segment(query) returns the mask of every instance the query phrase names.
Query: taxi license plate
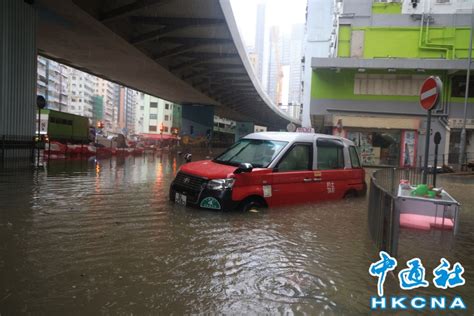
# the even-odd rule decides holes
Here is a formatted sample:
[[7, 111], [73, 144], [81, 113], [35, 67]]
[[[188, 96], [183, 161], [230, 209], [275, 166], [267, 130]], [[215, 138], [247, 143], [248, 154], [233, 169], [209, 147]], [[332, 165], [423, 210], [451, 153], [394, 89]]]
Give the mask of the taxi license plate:
[[186, 206], [186, 202], [187, 198], [186, 195], [178, 193], [176, 193], [175, 196], [175, 203], [177, 204]]

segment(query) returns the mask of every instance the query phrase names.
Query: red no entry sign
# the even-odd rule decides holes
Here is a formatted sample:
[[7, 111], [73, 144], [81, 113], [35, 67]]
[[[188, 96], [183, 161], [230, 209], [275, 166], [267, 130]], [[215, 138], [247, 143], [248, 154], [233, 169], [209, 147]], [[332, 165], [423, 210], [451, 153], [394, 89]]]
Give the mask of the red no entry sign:
[[429, 110], [433, 109], [438, 103], [440, 98], [440, 94], [442, 86], [441, 80], [436, 76], [431, 76], [425, 80], [420, 90], [420, 104], [424, 109]]

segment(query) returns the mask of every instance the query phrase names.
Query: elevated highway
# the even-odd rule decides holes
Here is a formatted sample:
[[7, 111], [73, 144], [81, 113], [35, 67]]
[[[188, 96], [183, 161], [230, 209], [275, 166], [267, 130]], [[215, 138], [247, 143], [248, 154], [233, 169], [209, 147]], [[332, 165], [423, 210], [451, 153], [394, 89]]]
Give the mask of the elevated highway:
[[37, 46], [39, 53], [47, 57], [107, 79], [162, 98], [182, 104], [213, 105], [217, 115], [240, 121], [250, 121], [273, 129], [284, 128], [290, 122], [299, 123], [277, 108], [263, 90], [255, 76], [239, 34], [229, 0], [41, 0], [34, 2], [38, 12]]

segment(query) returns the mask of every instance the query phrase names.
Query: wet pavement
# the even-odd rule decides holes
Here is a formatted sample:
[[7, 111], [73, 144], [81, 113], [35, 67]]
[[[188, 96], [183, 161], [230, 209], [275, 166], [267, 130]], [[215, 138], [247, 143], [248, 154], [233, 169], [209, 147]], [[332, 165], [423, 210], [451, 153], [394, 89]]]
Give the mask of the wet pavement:
[[[297, 313], [337, 315], [368, 314], [370, 297], [376, 294], [376, 279], [368, 275], [368, 266], [378, 258], [367, 231], [367, 200], [362, 198], [287, 208], [271, 209], [261, 213], [217, 212], [180, 207], [168, 202], [168, 187], [181, 162], [180, 157], [166, 155], [83, 161], [51, 161], [47, 168], [40, 170], [0, 170], [0, 314], [81, 314], [220, 313], [243, 314], [266, 313]], [[449, 231], [401, 231], [399, 264], [415, 256], [420, 256], [427, 269], [428, 280], [441, 257], [461, 262], [465, 269], [466, 286], [444, 291], [432, 287], [402, 293], [395, 278], [391, 275], [386, 282], [386, 293], [392, 295], [461, 295], [473, 314], [474, 299], [474, 184], [447, 182], [441, 177], [437, 181], [462, 203], [460, 230], [454, 239]]]

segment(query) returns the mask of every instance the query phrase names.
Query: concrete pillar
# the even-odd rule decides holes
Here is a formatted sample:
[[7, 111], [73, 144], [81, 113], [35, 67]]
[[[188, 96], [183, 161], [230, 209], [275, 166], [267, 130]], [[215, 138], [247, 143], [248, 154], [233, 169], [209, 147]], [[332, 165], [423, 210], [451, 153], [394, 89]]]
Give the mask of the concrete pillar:
[[24, 141], [30, 141], [34, 138], [35, 128], [36, 99], [37, 54], [36, 47], [36, 11], [33, 5], [21, 0], [1, 0], [0, 5], [0, 131], [0, 139], [4, 138], [8, 140], [8, 149], [3, 153], [0, 147], [0, 154], [5, 158], [10, 158], [28, 157], [31, 153], [31, 149], [18, 149], [24, 146]]
[[214, 110], [213, 106], [205, 105], [191, 104], [182, 105], [182, 124], [181, 135], [186, 135], [192, 138], [201, 137], [206, 137], [209, 133], [212, 137], [212, 133], [214, 125]]
[[237, 122], [236, 124], [235, 141], [237, 141], [241, 138], [249, 134], [254, 132], [254, 123], [252, 122]]

